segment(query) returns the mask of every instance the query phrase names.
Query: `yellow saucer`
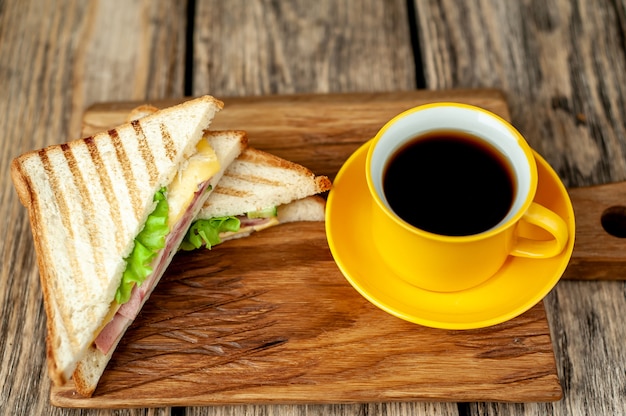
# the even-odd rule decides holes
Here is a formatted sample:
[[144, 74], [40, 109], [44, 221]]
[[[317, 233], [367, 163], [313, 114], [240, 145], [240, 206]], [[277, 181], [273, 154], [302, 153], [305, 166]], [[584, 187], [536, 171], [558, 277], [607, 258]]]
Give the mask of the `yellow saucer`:
[[[348, 159], [338, 173], [328, 197], [326, 212], [326, 233], [331, 252], [339, 268], [349, 282], [358, 292], [372, 303], [385, 311], [402, 319], [425, 326], [448, 329], [467, 329], [491, 326], [511, 319], [525, 312], [539, 302], [556, 284], [562, 275], [570, 259], [574, 244], [575, 225], [573, 208], [566, 190], [557, 175], [544, 159], [535, 153], [539, 175], [538, 186], [535, 201], [554, 211], [565, 219], [569, 227], [570, 239], [563, 253], [556, 257], [548, 259], [530, 259], [510, 256], [499, 272], [481, 285], [464, 291], [445, 293], [428, 291], [409, 284], [397, 276], [379, 259], [373, 244], [369, 220], [371, 211], [370, 198], [365, 177], [365, 159], [370, 142], [366, 142]], [[530, 229], [523, 232], [531, 234], [544, 231]]]

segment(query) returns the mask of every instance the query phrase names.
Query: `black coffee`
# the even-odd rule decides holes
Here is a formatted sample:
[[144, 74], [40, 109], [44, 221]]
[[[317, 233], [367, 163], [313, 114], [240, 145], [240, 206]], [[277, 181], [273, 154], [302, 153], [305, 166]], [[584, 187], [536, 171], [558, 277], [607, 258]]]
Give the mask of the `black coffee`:
[[404, 220], [416, 227], [437, 234], [452, 236], [472, 235], [488, 230], [502, 220], [511, 208], [515, 188], [512, 170], [507, 162], [489, 145], [479, 141], [475, 137], [463, 133], [448, 131], [438, 131], [417, 137], [406, 144], [391, 157], [384, 173], [383, 182], [384, 193], [393, 211]]

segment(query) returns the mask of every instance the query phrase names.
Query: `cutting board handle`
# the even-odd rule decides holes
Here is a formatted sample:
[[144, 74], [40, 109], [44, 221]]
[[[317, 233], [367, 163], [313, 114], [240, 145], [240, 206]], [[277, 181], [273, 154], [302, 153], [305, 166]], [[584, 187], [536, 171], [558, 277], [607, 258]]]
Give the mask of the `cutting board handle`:
[[588, 280], [597, 279], [605, 279], [622, 280], [626, 279], [626, 182], [619, 182], [610, 184], [588, 187], [574, 188], [568, 189], [574, 209], [576, 221], [576, 239], [571, 261], [565, 273], [563, 278]]

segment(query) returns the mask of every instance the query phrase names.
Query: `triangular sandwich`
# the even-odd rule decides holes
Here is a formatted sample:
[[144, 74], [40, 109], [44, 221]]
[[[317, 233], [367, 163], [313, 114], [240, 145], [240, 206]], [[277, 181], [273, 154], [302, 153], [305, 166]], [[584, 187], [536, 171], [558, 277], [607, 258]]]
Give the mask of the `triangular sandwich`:
[[121, 305], [141, 306], [165, 270], [191, 222], [228, 166], [246, 146], [246, 136], [240, 132], [214, 136], [207, 134], [207, 140], [202, 140], [203, 133], [223, 104], [209, 95], [158, 112], [93, 136], [23, 154], [12, 161], [11, 175], [20, 200], [28, 210], [37, 255], [47, 320], [47, 354], [49, 374], [55, 384], [62, 385], [74, 374], [77, 390], [84, 395], [91, 395], [116, 343], [105, 353], [94, 357], [94, 341], [118, 313]]
[[329, 190], [332, 184], [326, 176], [313, 174], [309, 169], [266, 152], [248, 147], [240, 155], [228, 168], [217, 187], [207, 200], [190, 228], [181, 246], [182, 250], [190, 250], [202, 247], [209, 247], [230, 239], [242, 237], [281, 223], [297, 221], [324, 221], [325, 200], [319, 194]]

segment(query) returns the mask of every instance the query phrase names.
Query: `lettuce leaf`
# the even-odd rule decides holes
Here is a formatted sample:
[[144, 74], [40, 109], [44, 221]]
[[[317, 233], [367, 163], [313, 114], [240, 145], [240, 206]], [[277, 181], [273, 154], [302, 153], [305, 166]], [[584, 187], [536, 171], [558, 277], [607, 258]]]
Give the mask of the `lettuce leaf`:
[[274, 206], [263, 209], [246, 213], [246, 216], [251, 219], [264, 218], [268, 218], [277, 216], [277, 206]]
[[204, 219], [195, 221], [188, 230], [180, 247], [181, 250], [190, 251], [205, 246], [209, 249], [214, 245], [221, 243], [219, 236], [220, 232], [235, 232], [239, 230], [240, 226], [240, 220], [233, 216], [227, 216], [223, 217], [217, 217], [209, 219]]
[[158, 252], [165, 247], [166, 237], [170, 231], [167, 224], [169, 208], [165, 194], [167, 188], [162, 188], [154, 195], [154, 200], [157, 204], [154, 210], [148, 217], [142, 230], [135, 239], [134, 243], [134, 247], [130, 254], [126, 259], [127, 265], [126, 269], [123, 274], [121, 283], [115, 295], [115, 301], [120, 304], [126, 303], [130, 298], [132, 289], [135, 285], [140, 286], [152, 271], [150, 264]]

